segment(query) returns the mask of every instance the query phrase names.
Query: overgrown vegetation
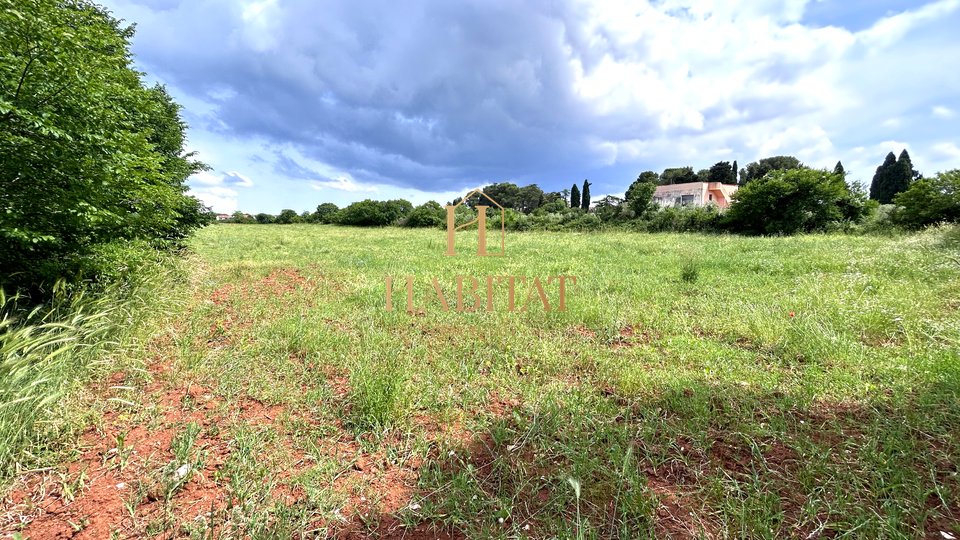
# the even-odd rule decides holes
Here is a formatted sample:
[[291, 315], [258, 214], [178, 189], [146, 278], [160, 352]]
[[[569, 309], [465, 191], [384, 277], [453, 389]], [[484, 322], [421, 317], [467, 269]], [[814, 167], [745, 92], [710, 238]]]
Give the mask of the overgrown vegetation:
[[29, 299], [0, 295], [0, 485], [6, 485], [14, 474], [37, 467], [56, 465], [64, 448], [89, 419], [91, 404], [86, 385], [105, 374], [142, 359], [144, 334], [162, 320], [163, 299], [173, 293], [168, 289], [173, 283], [171, 262], [157, 259], [151, 261], [141, 260], [136, 270], [96, 290], [68, 288], [61, 282], [47, 303], [34, 307]]
[[178, 245], [193, 230], [210, 218], [197, 200], [184, 194], [186, 177], [205, 167], [184, 152], [185, 126], [179, 117], [179, 107], [162, 86], [145, 87], [140, 73], [133, 69], [129, 41], [134, 32], [96, 5], [85, 0], [0, 0], [0, 195], [0, 286], [9, 291], [22, 290], [39, 300], [49, 294], [55, 281], [97, 279], [110, 267], [99, 266], [97, 254], [109, 242], [143, 240], [160, 249]]

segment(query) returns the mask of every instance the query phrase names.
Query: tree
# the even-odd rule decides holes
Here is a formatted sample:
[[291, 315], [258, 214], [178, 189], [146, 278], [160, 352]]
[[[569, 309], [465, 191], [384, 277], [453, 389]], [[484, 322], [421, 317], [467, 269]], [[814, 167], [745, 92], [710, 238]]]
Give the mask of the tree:
[[678, 168], [667, 168], [660, 176], [660, 184], [663, 185], [697, 182], [698, 178], [692, 167], [682, 167]]
[[255, 217], [256, 222], [259, 224], [270, 224], [274, 223], [276, 219], [273, 215], [264, 213], [258, 213]]
[[653, 171], [644, 171], [638, 176], [637, 180], [641, 180], [646, 182], [651, 183], [656, 185], [660, 183], [660, 175]]
[[335, 215], [339, 210], [339, 208], [336, 204], [327, 202], [318, 205], [313, 215], [313, 222], [325, 224], [333, 223]]
[[336, 214], [338, 223], [346, 225], [363, 226], [384, 226], [396, 223], [404, 218], [413, 211], [413, 205], [408, 201], [404, 200], [376, 201], [367, 199], [362, 201], [353, 203], [340, 211]]
[[442, 226], [445, 222], [445, 217], [446, 213], [443, 207], [438, 203], [434, 201], [430, 201], [415, 208], [404, 221], [403, 225], [409, 227], [437, 227]]
[[712, 165], [708, 172], [706, 181], [711, 182], [717, 182], [725, 184], [736, 184], [736, 170], [735, 165], [731, 166], [730, 162], [722, 161]]
[[738, 178], [739, 170], [735, 159], [731, 167], [730, 184], [738, 184]]
[[621, 215], [621, 211], [625, 200], [611, 195], [607, 195], [598, 201], [596, 205], [595, 212], [596, 216], [600, 218], [601, 221], [606, 222], [612, 221], [616, 219]]
[[834, 170], [833, 171], [834, 174], [840, 175], [845, 177], [846, 173], [841, 161], [838, 161], [835, 166]]
[[657, 186], [653, 177], [642, 173], [628, 188], [625, 194], [625, 201], [627, 205], [633, 212], [635, 217], [640, 218], [652, 207], [652, 198]]
[[726, 213], [726, 223], [735, 231], [754, 234], [790, 234], [825, 230], [830, 224], [845, 221], [857, 221], [863, 216], [865, 205], [864, 193], [849, 188], [842, 176], [823, 170], [805, 169], [776, 170], [750, 182], [735, 193], [733, 203]]
[[512, 208], [525, 214], [529, 214], [537, 209], [544, 201], [544, 193], [540, 187], [536, 184], [532, 184], [519, 189], [518, 197], [516, 202], [516, 206]]
[[897, 165], [895, 169], [896, 173], [894, 176], [896, 179], [895, 186], [902, 189], [898, 193], [907, 189], [912, 182], [920, 178], [921, 174], [913, 167], [911, 159], [907, 150], [903, 149], [897, 160]]
[[277, 217], [275, 222], [279, 224], [292, 224], [300, 222], [300, 217], [297, 212], [291, 209], [283, 209]]
[[877, 201], [881, 204], [890, 204], [898, 191], [894, 191], [897, 181], [895, 177], [897, 173], [896, 168], [897, 166], [896, 157], [893, 152], [889, 152], [884, 161], [877, 169], [871, 183], [870, 192], [870, 198]]
[[99, 269], [91, 267], [94, 252], [112, 242], [146, 240], [157, 246], [175, 246], [194, 229], [208, 223], [212, 214], [196, 199], [186, 195], [185, 178], [205, 167], [184, 150], [185, 126], [180, 117], [180, 109], [162, 86], [146, 87], [132, 64], [129, 41], [134, 32], [97, 5], [85, 0], [40, 0], [22, 1], [0, 0], [0, 182], [0, 278], [5, 284], [35, 292], [58, 279], [74, 280], [97, 276]]
[[581, 201], [581, 208], [584, 210], [589, 211], [591, 202], [590, 187], [591, 183], [587, 180], [584, 180]]
[[919, 228], [941, 222], [960, 222], [960, 170], [956, 169], [950, 171], [939, 173], [934, 178], [921, 178], [911, 184], [909, 188], [894, 197], [894, 201], [897, 206], [892, 216], [894, 222], [908, 228]]
[[575, 183], [570, 190], [570, 208], [580, 208], [581, 204], [581, 195], [578, 187]]
[[805, 168], [803, 164], [796, 158], [792, 156], [771, 156], [749, 164], [744, 168], [740, 170], [740, 176], [739, 180], [741, 186], [745, 185], [751, 181], [761, 178], [772, 171], [785, 170], [791, 170]]

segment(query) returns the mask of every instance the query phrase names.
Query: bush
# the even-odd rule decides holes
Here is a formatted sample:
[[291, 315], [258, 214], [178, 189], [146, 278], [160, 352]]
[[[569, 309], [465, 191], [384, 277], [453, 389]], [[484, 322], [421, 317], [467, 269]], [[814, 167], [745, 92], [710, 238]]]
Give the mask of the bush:
[[369, 199], [351, 204], [336, 214], [336, 222], [343, 225], [362, 226], [384, 226], [398, 223], [403, 218], [410, 214], [413, 210], [412, 204], [405, 200], [376, 201]]
[[804, 232], [824, 231], [837, 222], [858, 222], [864, 214], [866, 197], [861, 190], [849, 188], [842, 175], [831, 173], [825, 170], [794, 169], [773, 171], [760, 178], [752, 180], [735, 193], [733, 203], [723, 218], [726, 224], [732, 231], [750, 234], [792, 234]]
[[430, 201], [415, 208], [403, 221], [403, 225], [409, 227], [440, 227], [444, 225], [446, 220], [446, 212], [440, 204], [434, 201]]
[[715, 232], [721, 229], [722, 214], [716, 206], [711, 205], [706, 207], [665, 207], [646, 214], [639, 224], [640, 229], [651, 232]]
[[950, 171], [939, 173], [932, 178], [923, 178], [912, 183], [908, 189], [896, 195], [894, 201], [897, 207], [892, 214], [892, 222], [907, 228], [916, 229], [929, 225], [942, 222], [960, 222], [960, 170], [956, 169]]

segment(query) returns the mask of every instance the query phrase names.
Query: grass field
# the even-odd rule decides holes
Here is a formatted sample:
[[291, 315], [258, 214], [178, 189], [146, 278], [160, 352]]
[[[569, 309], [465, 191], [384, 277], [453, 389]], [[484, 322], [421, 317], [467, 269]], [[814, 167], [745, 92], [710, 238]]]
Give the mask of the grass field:
[[[836, 537], [875, 538], [960, 537], [960, 261], [960, 232], [946, 228], [906, 237], [805, 236], [777, 238], [611, 233], [508, 233], [505, 257], [477, 258], [466, 233], [455, 257], [446, 257], [443, 231], [228, 225], [206, 228], [193, 240], [187, 282], [171, 285], [178, 306], [134, 359], [117, 364], [106, 379], [64, 407], [82, 408], [87, 425], [60, 467], [21, 475], [3, 505], [2, 530], [29, 538], [84, 537], [297, 538], [301, 537], [476, 538], [803, 538]], [[434, 277], [448, 298], [455, 295], [455, 276], [577, 276], [566, 296], [567, 311], [545, 311], [537, 299], [524, 311], [507, 311], [502, 287], [496, 290], [493, 312], [443, 311], [430, 285]], [[415, 310], [407, 312], [404, 276], [415, 276]], [[385, 278], [394, 276], [394, 311], [385, 311]]]

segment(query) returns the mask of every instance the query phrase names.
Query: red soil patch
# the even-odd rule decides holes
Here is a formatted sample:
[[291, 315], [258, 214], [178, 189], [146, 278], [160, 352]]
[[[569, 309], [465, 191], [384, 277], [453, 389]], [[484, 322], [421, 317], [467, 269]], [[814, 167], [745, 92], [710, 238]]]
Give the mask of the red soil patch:
[[615, 349], [637, 346], [643, 344], [649, 344], [659, 337], [652, 331], [643, 329], [636, 325], [627, 325], [620, 329], [620, 330], [610, 345]]

